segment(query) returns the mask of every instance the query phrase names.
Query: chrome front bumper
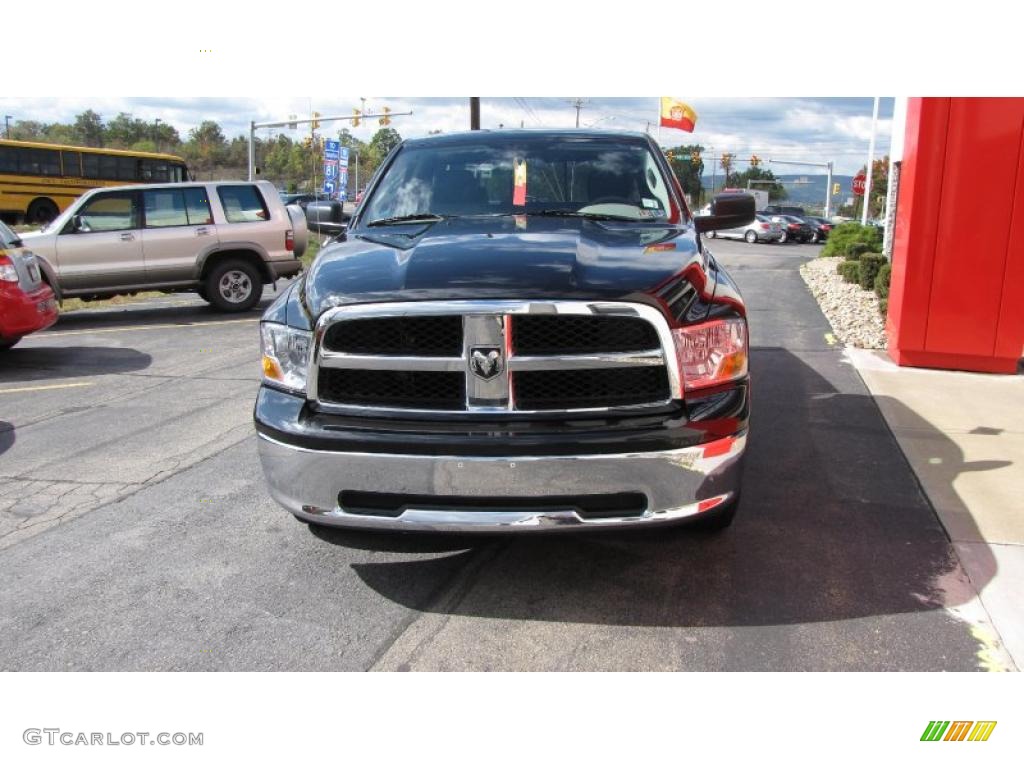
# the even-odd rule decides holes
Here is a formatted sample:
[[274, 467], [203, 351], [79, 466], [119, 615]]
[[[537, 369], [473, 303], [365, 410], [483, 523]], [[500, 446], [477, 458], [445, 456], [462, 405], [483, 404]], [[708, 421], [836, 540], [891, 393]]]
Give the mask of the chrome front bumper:
[[[581, 529], [627, 528], [669, 523], [710, 511], [730, 502], [738, 494], [745, 434], [687, 448], [657, 452], [567, 456], [467, 457], [336, 452], [306, 449], [286, 444], [259, 434], [259, 456], [273, 498], [300, 519], [319, 524], [343, 527], [438, 532], [523, 532], [575, 527]], [[645, 495], [649, 503], [641, 515], [623, 517], [583, 518], [575, 508], [534, 510], [471, 509], [473, 497], [547, 497], [638, 492]], [[405, 509], [398, 517], [352, 514], [339, 506], [339, 494], [344, 490], [416, 495], [455, 496], [467, 499], [456, 509], [445, 509], [432, 505]]]

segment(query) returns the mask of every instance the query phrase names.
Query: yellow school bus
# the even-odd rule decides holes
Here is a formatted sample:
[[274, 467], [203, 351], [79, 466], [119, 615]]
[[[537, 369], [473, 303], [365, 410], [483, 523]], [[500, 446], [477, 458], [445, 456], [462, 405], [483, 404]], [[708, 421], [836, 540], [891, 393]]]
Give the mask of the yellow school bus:
[[54, 218], [75, 199], [86, 191], [95, 187], [142, 183], [179, 182], [188, 180], [187, 168], [182, 158], [167, 154], [71, 146], [24, 141], [0, 140], [0, 213], [21, 217], [28, 223], [45, 223]]

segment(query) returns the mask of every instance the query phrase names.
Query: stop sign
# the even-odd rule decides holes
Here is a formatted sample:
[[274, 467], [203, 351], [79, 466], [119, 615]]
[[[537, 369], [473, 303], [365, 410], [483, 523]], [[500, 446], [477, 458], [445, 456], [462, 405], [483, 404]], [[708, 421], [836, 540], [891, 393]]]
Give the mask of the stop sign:
[[866, 173], [861, 172], [852, 180], [852, 190], [855, 195], [860, 196], [864, 195], [866, 183]]

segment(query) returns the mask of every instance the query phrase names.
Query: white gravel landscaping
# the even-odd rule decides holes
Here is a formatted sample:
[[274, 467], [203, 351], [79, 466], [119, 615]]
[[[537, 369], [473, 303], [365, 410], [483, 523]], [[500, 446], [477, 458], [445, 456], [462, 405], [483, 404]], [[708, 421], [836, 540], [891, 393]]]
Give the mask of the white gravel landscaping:
[[879, 300], [873, 291], [865, 290], [858, 285], [846, 283], [836, 270], [843, 257], [816, 258], [800, 267], [801, 274], [840, 341], [858, 348], [885, 349], [887, 345], [883, 318], [879, 312]]

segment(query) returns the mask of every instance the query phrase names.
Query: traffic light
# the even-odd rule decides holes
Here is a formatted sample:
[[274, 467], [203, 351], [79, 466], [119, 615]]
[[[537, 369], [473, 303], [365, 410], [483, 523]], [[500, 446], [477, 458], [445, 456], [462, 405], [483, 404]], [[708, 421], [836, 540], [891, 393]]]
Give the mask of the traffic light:
[[693, 164], [698, 164], [701, 160], [701, 156], [699, 150], [692, 150], [690, 154], [690, 159]]
[[668, 150], [667, 149], [666, 154], [667, 159], [671, 162], [675, 160], [675, 154], [673, 150]]
[[755, 154], [750, 157], [750, 165], [755, 168], [761, 164], [761, 159]]
[[385, 106], [383, 109], [384, 116], [379, 119], [379, 123], [381, 126], [385, 126], [389, 125], [391, 121], [389, 116], [390, 112], [390, 108]]
[[361, 111], [357, 109], [353, 109], [354, 116], [352, 120], [352, 126], [357, 127], [360, 125]]
[[313, 120], [310, 127], [314, 130], [320, 127], [320, 121], [317, 119], [321, 116], [319, 112], [313, 112], [312, 115]]
[[303, 144], [304, 148], [308, 150], [312, 148], [312, 137], [307, 136], [303, 140]]
[[841, 184], [839, 183], [835, 183], [833, 184], [832, 195], [836, 195], [840, 194], [841, 188]]

